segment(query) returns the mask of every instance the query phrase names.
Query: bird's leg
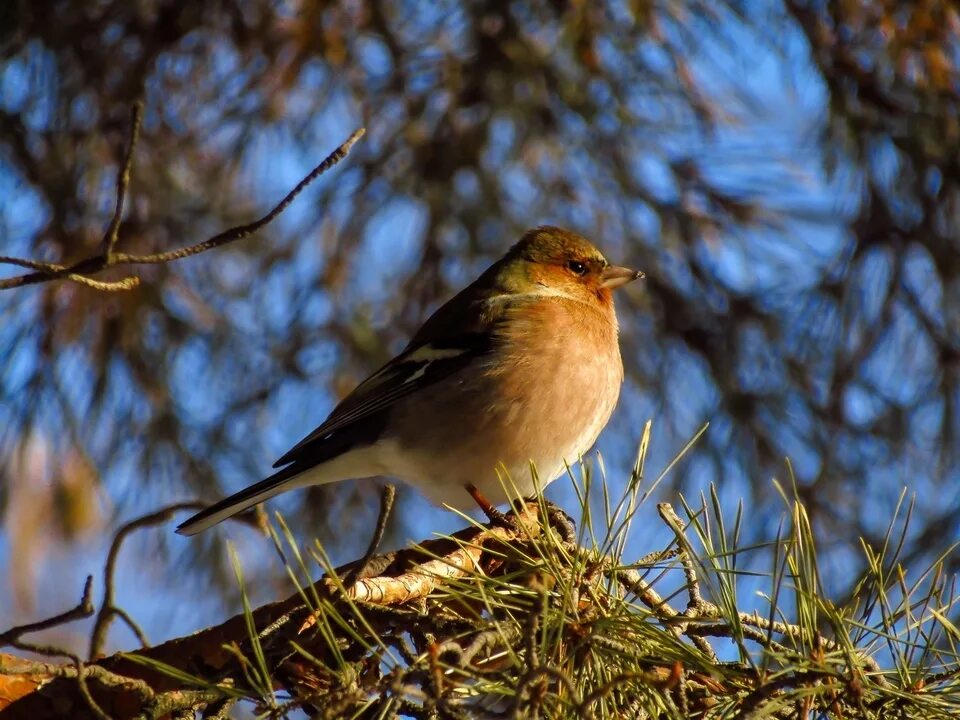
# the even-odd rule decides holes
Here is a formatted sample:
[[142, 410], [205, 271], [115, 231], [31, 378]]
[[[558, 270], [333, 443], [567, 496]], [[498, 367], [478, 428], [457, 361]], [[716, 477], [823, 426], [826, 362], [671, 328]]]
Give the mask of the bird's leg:
[[[542, 505], [548, 525], [557, 532], [563, 542], [568, 544], [576, 542], [576, 527], [574, 522], [566, 512], [557, 505], [549, 501], [543, 500]], [[516, 519], [512, 519], [494, 506], [474, 484], [468, 484], [464, 487], [492, 524], [509, 529], [518, 530], [518, 525]], [[535, 497], [524, 500], [514, 500], [513, 507], [516, 513], [523, 512], [525, 501], [541, 506], [541, 500]]]
[[379, 514], [373, 536], [365, 554], [347, 573], [343, 578], [343, 588], [349, 588], [357, 581], [363, 579], [367, 576], [368, 567], [377, 551], [384, 535], [394, 502], [396, 491], [395, 485], [387, 483], [382, 489]]
[[508, 529], [516, 530], [517, 526], [515, 522], [511, 521], [504, 513], [496, 508], [483, 494], [475, 485], [468, 483], [464, 487], [492, 524]]

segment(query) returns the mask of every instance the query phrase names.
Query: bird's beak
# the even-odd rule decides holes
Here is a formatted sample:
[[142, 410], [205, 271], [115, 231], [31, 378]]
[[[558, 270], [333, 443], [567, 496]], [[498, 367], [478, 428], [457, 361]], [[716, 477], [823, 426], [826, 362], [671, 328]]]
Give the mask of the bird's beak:
[[624, 267], [611, 265], [604, 268], [601, 273], [601, 286], [608, 289], [614, 289], [646, 276], [643, 272], [634, 270]]

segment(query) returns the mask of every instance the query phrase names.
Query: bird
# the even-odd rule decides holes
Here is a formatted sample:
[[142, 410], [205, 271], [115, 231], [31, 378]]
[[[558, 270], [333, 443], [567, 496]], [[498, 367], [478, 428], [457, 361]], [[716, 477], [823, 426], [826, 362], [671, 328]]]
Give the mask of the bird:
[[275, 462], [276, 473], [194, 515], [177, 528], [178, 533], [191, 536], [282, 492], [308, 486], [369, 477], [392, 477], [413, 487], [437, 505], [465, 510], [534, 495], [537, 483], [543, 488], [588, 452], [607, 423], [617, 403], [624, 375], [612, 291], [644, 276], [642, 272], [611, 264], [589, 240], [570, 230], [544, 225], [529, 230], [477, 279], [434, 312], [399, 353], [342, 399], [325, 421]]

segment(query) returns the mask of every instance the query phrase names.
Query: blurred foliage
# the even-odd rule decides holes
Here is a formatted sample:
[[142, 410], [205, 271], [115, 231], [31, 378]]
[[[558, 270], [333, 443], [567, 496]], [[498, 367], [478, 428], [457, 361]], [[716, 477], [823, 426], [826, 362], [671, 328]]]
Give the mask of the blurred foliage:
[[[920, 493], [903, 563], [957, 535], [960, 512], [960, 13], [950, 0], [749, 3], [744, 1], [506, 2], [242, 2], [12, 0], [0, 22], [0, 254], [68, 262], [96, 252], [114, 202], [114, 180], [133, 100], [145, 98], [146, 114], [118, 248], [149, 253], [195, 241], [258, 215], [361, 123], [370, 132], [353, 157], [259, 237], [201, 257], [145, 270], [140, 288], [111, 296], [63, 281], [0, 295], [0, 489], [9, 514], [18, 484], [30, 482], [9, 459], [45, 447], [56, 498], [87, 488], [86, 508], [215, 495], [258, 478], [273, 458], [322, 420], [335, 401], [400, 346], [429, 311], [505, 249], [524, 228], [546, 221], [569, 225], [594, 238], [610, 257], [646, 270], [646, 285], [619, 303], [627, 381], [621, 409], [633, 428], [650, 415], [680, 444], [708, 419], [712, 427], [674, 481], [691, 489], [712, 481], [754, 494], [754, 507], [776, 501], [768, 480], [790, 456], [812, 524], [821, 537], [881, 544], [888, 512], [905, 484]], [[368, 509], [372, 485], [346, 483], [312, 490], [299, 518], [333, 535]], [[60, 528], [102, 522], [100, 513], [54, 502]]]

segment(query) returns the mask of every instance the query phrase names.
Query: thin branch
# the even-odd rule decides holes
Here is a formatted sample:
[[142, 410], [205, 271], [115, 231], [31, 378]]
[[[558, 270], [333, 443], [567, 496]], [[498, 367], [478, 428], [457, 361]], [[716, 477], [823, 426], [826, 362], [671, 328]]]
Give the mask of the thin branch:
[[120, 528], [115, 535], [110, 547], [104, 569], [104, 594], [103, 601], [97, 615], [90, 639], [89, 657], [92, 662], [100, 655], [111, 621], [116, 616], [124, 620], [137, 636], [143, 646], [148, 645], [143, 631], [126, 612], [114, 604], [114, 574], [119, 553], [126, 538], [137, 530], [157, 525], [167, 521], [176, 513], [187, 510], [195, 511], [202, 508], [206, 505], [198, 500], [173, 504], [129, 522]]
[[129, 185], [134, 154], [139, 138], [142, 123], [143, 111], [143, 101], [136, 101], [131, 110], [131, 129], [126, 152], [121, 166], [118, 171], [116, 184], [117, 190], [115, 211], [102, 242], [102, 255], [107, 265], [111, 264], [113, 251], [117, 241], [125, 203], [126, 196]]
[[160, 264], [188, 257], [247, 237], [255, 233], [274, 220], [311, 184], [318, 178], [340, 162], [348, 155], [353, 146], [365, 133], [365, 128], [359, 128], [305, 177], [267, 214], [248, 224], [232, 228], [194, 245], [172, 251], [148, 255], [139, 255], [117, 254], [115, 264]]
[[117, 281], [101, 281], [82, 275], [70, 273], [63, 278], [92, 288], [97, 290], [111, 292], [131, 290], [139, 286], [140, 282], [140, 278], [136, 276], [129, 276]]
[[[107, 291], [129, 290], [139, 285], [139, 277], [132, 276], [116, 281], [100, 281], [74, 273], [68, 272], [68, 267], [54, 263], [49, 263], [5, 256], [0, 256], [0, 264], [9, 264], [37, 270], [46, 275], [62, 273], [62, 278], [88, 286], [98, 290]], [[4, 288], [5, 281], [0, 281], [0, 289]]]
[[[0, 646], [7, 645], [22, 648], [27, 647], [26, 643], [21, 643], [20, 639], [21, 635], [37, 632], [77, 620], [90, 617], [94, 612], [94, 607], [91, 598], [93, 576], [87, 576], [80, 602], [72, 609], [47, 619], [11, 628], [0, 634]], [[40, 654], [64, 654], [63, 653], [42, 653]]]
[[91, 668], [85, 665], [81, 659], [77, 656], [71, 655], [76, 667], [76, 678], [78, 687], [81, 695], [93, 713], [101, 720], [112, 720], [110, 716], [106, 713], [94, 699], [86, 681]]
[[132, 276], [116, 282], [97, 281], [88, 277], [111, 267], [166, 263], [195, 255], [249, 237], [277, 218], [313, 182], [345, 158], [355, 143], [365, 134], [365, 128], [360, 128], [331, 153], [305, 177], [269, 212], [251, 223], [231, 228], [199, 243], [170, 251], [144, 255], [112, 252], [117, 240], [119, 220], [128, 186], [134, 148], [139, 132], [140, 122], [135, 108], [128, 152], [117, 180], [117, 210], [104, 238], [103, 247], [111, 252], [86, 258], [70, 265], [62, 265], [12, 257], [0, 256], [0, 262], [34, 269], [36, 272], [0, 280], [0, 290], [8, 289], [60, 279], [68, 279], [102, 290], [120, 290], [134, 288], [140, 280]]
[[[661, 518], [674, 533], [680, 550], [679, 555], [679, 560], [686, 579], [686, 587], [689, 599], [687, 607], [683, 614], [686, 618], [696, 619], [715, 612], [719, 613], [719, 609], [711, 603], [707, 603], [703, 598], [693, 558], [693, 549], [685, 533], [686, 527], [669, 503], [661, 503], [656, 507]], [[683, 624], [679, 628], [682, 633], [687, 635], [697, 648], [707, 655], [714, 663], [718, 659], [716, 653], [710, 644], [704, 637], [688, 633], [689, 624]]]
[[657, 507], [658, 512], [665, 523], [675, 534], [680, 551], [679, 558], [686, 580], [686, 588], [689, 596], [688, 611], [699, 611], [708, 605], [702, 596], [694, 563], [692, 559], [693, 550], [685, 532], [686, 528], [683, 522], [669, 503], [659, 503]]
[[120, 607], [114, 607], [113, 610], [114, 615], [124, 622], [136, 637], [142, 648], [150, 647], [150, 643], [142, 627], [131, 617], [127, 611]]
[[32, 260], [30, 259], [18, 258], [7, 256], [0, 256], [0, 264], [7, 264], [40, 271], [47, 273], [65, 271], [68, 267], [58, 264]]

